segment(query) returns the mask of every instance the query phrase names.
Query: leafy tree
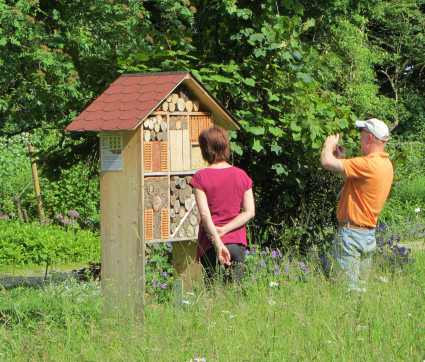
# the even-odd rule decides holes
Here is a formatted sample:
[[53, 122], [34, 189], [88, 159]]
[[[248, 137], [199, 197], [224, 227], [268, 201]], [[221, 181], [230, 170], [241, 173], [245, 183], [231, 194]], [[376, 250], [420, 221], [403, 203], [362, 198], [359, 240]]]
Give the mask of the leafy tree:
[[[159, 1], [141, 2], [136, 0], [124, 1], [70, 1], [60, 0], [18, 1], [12, 2], [0, 0], [0, 64], [4, 70], [0, 76], [0, 135], [9, 136], [38, 129], [46, 130], [55, 129], [63, 130], [76, 116], [105, 90], [131, 62], [150, 59], [171, 46], [187, 50], [190, 46], [190, 37], [184, 36], [184, 32], [191, 24], [193, 16], [189, 7], [182, 1]], [[95, 135], [73, 135], [69, 137], [63, 137], [58, 144], [39, 154], [40, 162], [48, 163], [49, 169], [58, 174], [62, 167], [71, 165], [97, 149], [97, 139]]]
[[296, 224], [304, 230], [328, 217], [322, 213], [317, 212], [316, 208], [322, 209], [324, 204], [328, 204], [329, 192], [321, 195], [311, 191], [317, 191], [323, 181], [318, 170], [319, 150], [328, 134], [341, 131], [349, 134], [348, 128], [354, 117], [344, 98], [326, 90], [316, 81], [308, 60], [313, 49], [301, 41], [300, 35], [315, 23], [311, 20], [302, 21], [303, 6], [298, 2], [284, 1], [280, 2], [270, 1], [257, 2], [251, 1], [220, 1], [206, 2], [200, 1], [196, 7], [194, 45], [204, 66], [198, 71], [202, 80], [224, 105], [237, 116], [243, 128], [232, 142], [233, 149], [239, 156], [237, 162], [253, 176], [257, 198], [257, 211], [255, 225], [256, 236], [261, 240], [269, 238], [268, 242], [279, 241], [286, 227]]
[[[409, 128], [409, 124], [420, 116], [422, 107], [418, 105], [415, 95], [423, 91], [422, 71], [424, 66], [424, 0], [389, 1], [379, 0], [368, 1], [362, 0], [338, 0], [325, 3], [317, 1], [306, 2], [306, 15], [316, 19], [316, 26], [309, 31], [304, 39], [313, 45], [318, 52], [314, 67], [327, 89], [331, 89], [347, 97], [354, 111], [361, 117], [378, 117], [391, 123], [390, 128], [401, 134]], [[402, 121], [402, 127], [396, 128]], [[415, 138], [415, 132], [410, 134]]]

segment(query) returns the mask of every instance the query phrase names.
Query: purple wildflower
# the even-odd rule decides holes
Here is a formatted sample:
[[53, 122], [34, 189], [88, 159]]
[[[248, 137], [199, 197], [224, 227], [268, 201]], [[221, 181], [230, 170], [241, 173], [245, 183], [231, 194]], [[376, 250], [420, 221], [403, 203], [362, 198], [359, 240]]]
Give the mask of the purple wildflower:
[[70, 224], [70, 220], [68, 218], [64, 218], [60, 220], [62, 221], [61, 222], [64, 224]]
[[271, 254], [272, 259], [273, 258], [276, 258], [277, 254], [277, 253], [274, 249]]
[[0, 215], [0, 220], [4, 220], [9, 219], [9, 216], [7, 215], [2, 215], [1, 217]]
[[300, 261], [299, 265], [304, 272], [306, 274], [310, 273], [309, 272], [308, 268], [306, 267], [305, 263], [301, 262]]
[[68, 215], [71, 217], [78, 218], [79, 216], [79, 215], [78, 211], [74, 210], [69, 210]]
[[64, 217], [60, 214], [56, 214], [54, 217], [54, 219], [58, 220], [62, 220]]
[[248, 249], [244, 252], [248, 255], [250, 254], [250, 251]]
[[167, 242], [167, 246], [169, 249], [172, 245], [171, 242]]
[[15, 217], [17, 215], [14, 213], [10, 213], [10, 217]]
[[157, 281], [155, 281], [153, 285], [154, 288], [157, 288], [159, 282]]
[[277, 275], [279, 274], [279, 271], [276, 267], [274, 274]]
[[279, 258], [282, 258], [283, 257], [282, 253], [279, 253]]
[[165, 271], [164, 270], [163, 275], [166, 279], [168, 276], [167, 272]]
[[267, 246], [265, 249], [268, 253], [269, 249]]
[[255, 278], [255, 276], [253, 275], [251, 275], [251, 279], [254, 280]]
[[263, 259], [260, 259], [260, 266], [265, 266], [265, 263]]
[[252, 251], [251, 249], [251, 254], [253, 254], [254, 256], [255, 252], [255, 249], [253, 249]]
[[167, 286], [166, 283], [162, 283], [161, 286], [162, 289], [166, 289]]

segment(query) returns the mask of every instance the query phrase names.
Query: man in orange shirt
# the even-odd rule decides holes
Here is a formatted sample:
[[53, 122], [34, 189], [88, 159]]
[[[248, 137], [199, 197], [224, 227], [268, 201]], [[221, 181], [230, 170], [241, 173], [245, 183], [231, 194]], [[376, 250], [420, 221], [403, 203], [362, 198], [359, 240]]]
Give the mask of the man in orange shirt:
[[365, 121], [356, 121], [356, 126], [360, 128], [360, 139], [362, 152], [365, 156], [346, 159], [344, 147], [338, 146], [339, 134], [327, 137], [321, 156], [321, 163], [324, 169], [340, 173], [345, 182], [337, 210], [338, 228], [334, 242], [332, 252], [333, 257], [350, 277], [350, 289], [361, 291], [358, 282], [360, 267], [369, 267], [371, 254], [376, 250], [375, 230], [378, 216], [387, 198], [391, 187], [393, 176], [393, 167], [388, 154], [384, 152], [386, 142], [390, 139], [388, 127], [381, 121], [377, 119], [372, 119]]

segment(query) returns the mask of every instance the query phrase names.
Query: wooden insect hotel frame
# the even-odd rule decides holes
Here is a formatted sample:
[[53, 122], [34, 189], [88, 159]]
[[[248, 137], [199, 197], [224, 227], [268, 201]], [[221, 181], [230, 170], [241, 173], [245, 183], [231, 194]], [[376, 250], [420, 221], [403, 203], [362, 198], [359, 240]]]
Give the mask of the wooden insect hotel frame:
[[106, 298], [121, 304], [123, 297], [129, 297], [130, 307], [136, 307], [143, 299], [145, 276], [145, 244], [160, 242], [172, 242], [174, 267], [180, 279], [185, 280], [185, 289], [190, 288], [190, 280], [201, 272], [193, 262], [195, 256], [200, 217], [189, 182], [196, 171], [206, 166], [201, 155], [198, 138], [201, 131], [213, 125], [218, 125], [228, 130], [241, 128], [235, 119], [190, 72], [173, 72], [171, 73], [127, 74], [120, 77], [67, 127], [67, 131], [76, 132], [95, 131], [100, 133], [100, 197], [102, 289]]

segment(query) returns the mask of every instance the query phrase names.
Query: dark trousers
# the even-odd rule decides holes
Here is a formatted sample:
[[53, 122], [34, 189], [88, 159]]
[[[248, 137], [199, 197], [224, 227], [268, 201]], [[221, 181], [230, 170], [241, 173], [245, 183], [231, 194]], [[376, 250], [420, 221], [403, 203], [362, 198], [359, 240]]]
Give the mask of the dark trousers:
[[210, 284], [217, 279], [217, 270], [225, 282], [233, 282], [240, 284], [242, 279], [245, 266], [244, 267], [245, 251], [245, 246], [242, 244], [230, 243], [232, 244], [225, 244], [229, 251], [231, 256], [231, 266], [223, 265], [219, 265], [218, 258], [214, 247], [210, 249], [201, 256], [200, 261], [204, 269], [205, 283]]

